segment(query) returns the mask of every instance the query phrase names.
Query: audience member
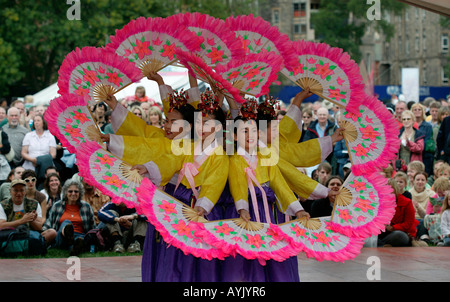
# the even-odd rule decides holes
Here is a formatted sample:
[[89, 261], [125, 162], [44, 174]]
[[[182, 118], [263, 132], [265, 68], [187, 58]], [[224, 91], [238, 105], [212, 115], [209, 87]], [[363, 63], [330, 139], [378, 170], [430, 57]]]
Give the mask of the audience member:
[[398, 247], [411, 246], [411, 239], [416, 236], [418, 222], [415, 218], [415, 211], [411, 199], [405, 197], [402, 193], [396, 181], [390, 178], [388, 182], [393, 189], [396, 200], [396, 205], [395, 212], [390, 224], [386, 225], [385, 231], [378, 235], [378, 246], [380, 247], [387, 246]]
[[60, 249], [69, 250], [71, 255], [77, 255], [84, 251], [84, 236], [87, 232], [95, 227], [94, 215], [91, 206], [80, 198], [84, 195], [84, 189], [81, 183], [75, 180], [69, 179], [64, 185], [62, 190], [63, 194], [63, 199], [55, 203], [51, 208], [48, 218], [44, 224], [43, 229], [46, 231], [51, 229], [57, 232], [56, 238], [53, 243], [52, 247]]
[[151, 106], [153, 107], [150, 107], [148, 113], [149, 121], [149, 125], [156, 126], [154, 127], [162, 128], [163, 126], [163, 119], [162, 112], [160, 108], [155, 106]]
[[313, 112], [311, 108], [306, 108], [302, 110], [302, 123], [303, 121], [301, 137], [300, 141], [304, 141], [305, 134], [309, 126], [313, 120]]
[[422, 158], [425, 165], [425, 171], [429, 175], [433, 174], [432, 168], [433, 170], [433, 164], [435, 149], [435, 143], [433, 140], [433, 132], [431, 124], [425, 121], [426, 116], [425, 115], [425, 107], [419, 103], [415, 103], [411, 108], [411, 110], [414, 114], [416, 122], [418, 126], [418, 130], [424, 133], [425, 137], [424, 140], [424, 147], [423, 154]]
[[318, 165], [317, 170], [317, 181], [322, 184], [325, 185], [327, 182], [330, 176], [332, 171], [332, 167], [330, 163], [326, 162], [322, 162], [322, 163]]
[[338, 193], [344, 181], [338, 176], [331, 176], [328, 180], [325, 185], [331, 190], [327, 198], [320, 199], [316, 200], [312, 203], [311, 208], [310, 216], [313, 218], [317, 217], [330, 216], [332, 212], [335, 200]]
[[8, 120], [6, 114], [6, 108], [0, 106], [0, 128], [7, 124], [8, 122]]
[[100, 103], [95, 104], [93, 108], [93, 116], [95, 121], [101, 130], [103, 130], [104, 126], [106, 126], [106, 119], [105, 114], [108, 109], [105, 103], [104, 102], [100, 102]]
[[399, 138], [401, 141], [401, 143], [398, 155], [405, 163], [407, 165], [412, 161], [422, 161], [423, 157], [423, 153], [425, 146], [425, 135], [420, 129], [416, 130], [413, 126], [415, 118], [414, 113], [408, 110], [404, 110], [402, 114], [402, 123], [403, 125], [400, 130]]
[[30, 199], [33, 199], [39, 202], [40, 205], [42, 210], [42, 217], [44, 221], [46, 219], [47, 207], [47, 201], [45, 195], [37, 190], [36, 187], [36, 183], [37, 179], [36, 174], [33, 170], [26, 170], [22, 173], [21, 177], [23, 181], [24, 180], [26, 184], [26, 197]]
[[407, 110], [407, 103], [404, 101], [398, 101], [396, 105], [395, 103], [395, 117], [399, 126], [399, 130], [403, 125], [402, 120], [402, 115], [403, 111]]
[[445, 198], [443, 202], [443, 205], [441, 211], [441, 235], [443, 239], [443, 245], [447, 247], [450, 247], [450, 193], [447, 193]]
[[8, 109], [7, 114], [8, 124], [4, 125], [2, 129], [8, 136], [10, 144], [14, 151], [14, 157], [10, 164], [12, 168], [17, 167], [22, 165], [23, 159], [21, 154], [23, 142], [25, 136], [30, 130], [24, 127], [19, 124], [20, 114], [19, 109], [13, 107]]
[[143, 246], [147, 227], [146, 217], [142, 215], [137, 215], [135, 208], [129, 208], [124, 204], [117, 204], [109, 202], [100, 209], [98, 217], [107, 227], [111, 236], [113, 244], [113, 251], [122, 254], [127, 246], [127, 252], [140, 252]]
[[438, 159], [441, 159], [450, 164], [450, 116], [446, 116], [443, 120], [438, 132], [436, 140], [437, 153]]
[[[419, 161], [412, 161], [407, 165], [407, 169], [408, 183], [406, 189], [407, 190], [409, 191], [412, 187], [415, 174], [425, 172], [425, 167], [423, 163]], [[427, 188], [429, 188], [432, 186], [426, 185]]]
[[411, 199], [412, 199], [412, 197], [411, 193], [407, 190], [406, 190], [408, 182], [408, 178], [406, 174], [404, 172], [398, 171], [394, 176], [394, 180], [396, 181], [400, 194], [404, 195], [406, 198]]
[[111, 200], [110, 197], [104, 194], [97, 188], [85, 182], [83, 178], [80, 177], [81, 182], [84, 188], [84, 193], [83, 200], [90, 204], [92, 209], [93, 209], [96, 226], [97, 225], [101, 222], [100, 221], [98, 217], [98, 213], [101, 208]]
[[14, 149], [12, 149], [9, 140], [9, 138], [6, 132], [0, 130], [0, 184], [4, 182], [6, 180], [11, 169], [9, 162], [13, 160], [14, 156]]
[[45, 214], [44, 223], [48, 216], [48, 212], [49, 213], [52, 206], [57, 202], [61, 200], [62, 200], [62, 186], [60, 176], [56, 173], [52, 173], [48, 174], [44, 182], [44, 188], [39, 192], [45, 195], [46, 200], [46, 204], [47, 210]]

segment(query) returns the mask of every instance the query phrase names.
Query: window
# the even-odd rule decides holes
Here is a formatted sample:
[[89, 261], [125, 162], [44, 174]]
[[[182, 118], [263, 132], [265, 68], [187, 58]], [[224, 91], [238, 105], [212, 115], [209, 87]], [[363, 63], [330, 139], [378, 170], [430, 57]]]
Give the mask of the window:
[[442, 66], [441, 70], [442, 80], [442, 84], [448, 84], [449, 82], [448, 76], [445, 72], [444, 68]]
[[278, 24], [279, 22], [279, 11], [280, 10], [276, 9], [274, 10], [273, 11], [272, 17], [273, 23], [274, 24]]
[[443, 53], [447, 53], [449, 49], [449, 38], [447, 34], [445, 34], [441, 36], [441, 49]]
[[304, 24], [294, 24], [294, 34], [298, 35], [301, 34], [306, 34], [306, 25]]
[[302, 2], [303, 3], [293, 3], [294, 17], [302, 17], [306, 16], [306, 3]]

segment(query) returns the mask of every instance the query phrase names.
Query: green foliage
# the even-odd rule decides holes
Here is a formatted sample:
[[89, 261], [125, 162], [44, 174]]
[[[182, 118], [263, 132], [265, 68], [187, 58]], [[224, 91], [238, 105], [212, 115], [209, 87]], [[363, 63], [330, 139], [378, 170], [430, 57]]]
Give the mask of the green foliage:
[[360, 0], [322, 0], [320, 4], [320, 8], [317, 13], [312, 14], [311, 21], [314, 27], [317, 39], [332, 46], [341, 48], [348, 52], [355, 61], [360, 61], [361, 55], [359, 47], [366, 28], [370, 23], [375, 22], [376, 29], [384, 33], [388, 40], [393, 34], [393, 25], [389, 24], [383, 17], [385, 13], [389, 12], [400, 13], [405, 6], [403, 3], [393, 0], [380, 0], [381, 20], [376, 20], [370, 21], [367, 17], [367, 11], [372, 5]]

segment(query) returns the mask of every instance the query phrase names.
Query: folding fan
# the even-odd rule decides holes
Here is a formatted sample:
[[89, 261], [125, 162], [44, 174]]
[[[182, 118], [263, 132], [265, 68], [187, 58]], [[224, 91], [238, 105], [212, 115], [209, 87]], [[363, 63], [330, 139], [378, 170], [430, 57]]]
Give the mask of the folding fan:
[[262, 223], [251, 221], [247, 222], [240, 218], [228, 219], [194, 224], [198, 229], [198, 234], [202, 237], [204, 241], [223, 250], [227, 251], [232, 254], [239, 254], [247, 259], [257, 259], [260, 263], [264, 265], [266, 260], [284, 261], [290, 257], [297, 255], [299, 251], [293, 248], [289, 242], [285, 240], [285, 234], [281, 231], [277, 225], [266, 223]]
[[385, 225], [389, 224], [394, 214], [396, 205], [395, 196], [391, 187], [387, 182], [386, 178], [376, 172], [370, 175], [363, 175], [357, 176], [351, 173], [346, 179], [340, 190], [340, 194], [336, 197], [330, 223], [331, 229], [348, 236], [355, 236], [365, 238], [378, 234], [385, 229]]
[[90, 105], [94, 105], [98, 101], [102, 101], [110, 94], [116, 93], [128, 85], [141, 79], [142, 77], [140, 70], [127, 60], [113, 53], [106, 51], [105, 49], [92, 47], [84, 47], [80, 49], [77, 48], [66, 56], [59, 70], [58, 86], [60, 95], [72, 93], [85, 97]]
[[117, 204], [123, 203], [130, 208], [135, 208], [139, 214], [140, 209], [136, 194], [143, 178], [136, 170], [131, 170], [131, 166], [103, 148], [104, 147], [96, 142], [86, 142], [78, 147], [76, 152], [77, 160], [77, 164], [80, 176], [84, 177], [86, 182], [99, 189], [102, 193], [111, 197], [111, 201]]
[[178, 49], [191, 52], [200, 50], [200, 41], [196, 34], [190, 31], [182, 25], [172, 21], [158, 17], [154, 18], [148, 18], [140, 17], [131, 21], [121, 29], [116, 31], [115, 35], [111, 36], [111, 42], [104, 47], [124, 58], [126, 58], [142, 71], [141, 77], [145, 77], [152, 72], [156, 72], [177, 61], [175, 50]]
[[177, 50], [177, 55], [181, 64], [185, 66], [189, 71], [190, 73], [194, 74], [196, 78], [210, 85], [212, 90], [216, 93], [222, 93], [225, 97], [234, 99], [237, 103], [244, 103], [245, 101], [241, 96], [239, 90], [235, 88], [219, 74], [217, 73], [209, 66], [199, 57], [190, 53], [183, 51]]
[[204, 14], [196, 12], [192, 13], [187, 12], [174, 15], [166, 18], [169, 22], [173, 22], [187, 27], [191, 31], [195, 33], [200, 40], [200, 50], [193, 52], [205, 61], [207, 65], [214, 67], [219, 65], [228, 63], [231, 59], [238, 59], [244, 56], [245, 54], [240, 41], [236, 39], [235, 35], [228, 27], [223, 20]]
[[374, 97], [366, 96], [360, 100], [362, 104], [354, 108], [346, 108], [342, 115], [339, 125], [346, 130], [343, 133], [352, 166], [351, 169], [354, 174], [358, 175], [369, 174], [380, 170], [385, 167], [395, 158], [400, 146], [400, 142], [398, 138], [399, 130], [396, 122], [392, 115], [382, 103]]
[[327, 260], [341, 262], [355, 258], [359, 254], [365, 240], [355, 237], [350, 237], [334, 231], [329, 226], [330, 217], [309, 218], [303, 218], [290, 221], [283, 224], [279, 225], [280, 229], [290, 238], [292, 246], [301, 251], [305, 252], [308, 257], [313, 257], [319, 261]]
[[80, 146], [82, 144], [88, 141], [94, 141], [101, 142], [100, 137], [100, 131], [87, 105], [87, 101], [81, 96], [71, 93], [69, 93], [52, 100], [48, 108], [45, 113], [45, 118], [47, 122], [50, 132], [59, 139], [63, 146], [71, 153], [75, 153]]
[[196, 227], [193, 223], [196, 221], [207, 221], [202, 217], [197, 215], [193, 208], [190, 207], [162, 191], [157, 189], [148, 179], [144, 179], [140, 187], [137, 196], [143, 214], [147, 217], [149, 221], [161, 235], [165, 242], [178, 248], [186, 254], [192, 254], [193, 256], [209, 260], [216, 258], [223, 260], [226, 257], [230, 255], [222, 250], [208, 244], [201, 237], [197, 236]]
[[270, 85], [275, 81], [282, 66], [283, 61], [282, 57], [273, 53], [261, 53], [257, 54], [250, 54], [239, 60], [233, 60], [223, 66], [216, 66], [215, 71], [223, 76], [226, 80], [243, 93], [258, 97], [262, 95], [268, 94]]
[[283, 58], [283, 63], [286, 67], [295, 65], [297, 62], [297, 58], [291, 45], [292, 43], [287, 35], [279, 31], [278, 27], [272, 25], [260, 17], [255, 17], [251, 14], [249, 15], [242, 15], [234, 17], [228, 17], [225, 21], [231, 31], [235, 32], [236, 36], [241, 42], [246, 54], [252, 53], [273, 52]]
[[332, 47], [324, 43], [319, 43], [301, 40], [293, 42], [291, 46], [297, 58], [296, 64], [286, 66], [280, 72], [303, 89], [309, 87], [311, 92], [341, 107], [346, 107], [353, 102], [360, 104], [359, 99], [364, 96], [364, 87], [362, 77], [359, 70], [359, 66], [350, 58], [349, 54], [344, 52], [339, 48]]

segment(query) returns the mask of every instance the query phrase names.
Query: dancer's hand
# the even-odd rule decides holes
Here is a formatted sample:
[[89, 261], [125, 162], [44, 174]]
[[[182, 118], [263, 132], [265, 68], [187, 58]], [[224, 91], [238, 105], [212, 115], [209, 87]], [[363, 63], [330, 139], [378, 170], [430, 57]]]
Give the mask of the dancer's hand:
[[113, 110], [114, 110], [118, 102], [115, 96], [113, 95], [108, 95], [108, 97], [103, 101]]
[[240, 218], [247, 222], [249, 222], [251, 217], [250, 218], [250, 213], [246, 210], [245, 209], [241, 209], [240, 211], [239, 209]]
[[306, 217], [308, 219], [310, 218], [310, 214], [304, 210], [302, 210], [297, 212], [296, 211], [296, 215], [297, 219], [299, 219], [303, 217]]
[[103, 141], [101, 142], [108, 143], [110, 142], [110, 135], [108, 134], [100, 133], [100, 139]]
[[133, 166], [132, 166], [131, 170], [137, 170], [137, 171], [140, 175], [144, 175], [148, 173], [148, 172], [147, 168], [143, 165], [135, 165]]
[[343, 128], [337, 128], [331, 136], [333, 145], [337, 142], [343, 139], [344, 137], [343, 132], [344, 134], [345, 129]]
[[155, 72], [150, 72], [147, 77], [150, 80], [152, 80], [156, 82], [159, 86], [164, 85], [164, 81], [162, 77], [162, 76]]
[[308, 87], [304, 89], [295, 96], [292, 102], [292, 104], [297, 106], [300, 107], [301, 103], [307, 98], [311, 96], [312, 96], [313, 93], [311, 92], [309, 87]]
[[194, 209], [197, 213], [198, 216], [203, 216], [208, 212], [205, 209], [199, 206], [195, 206]]

